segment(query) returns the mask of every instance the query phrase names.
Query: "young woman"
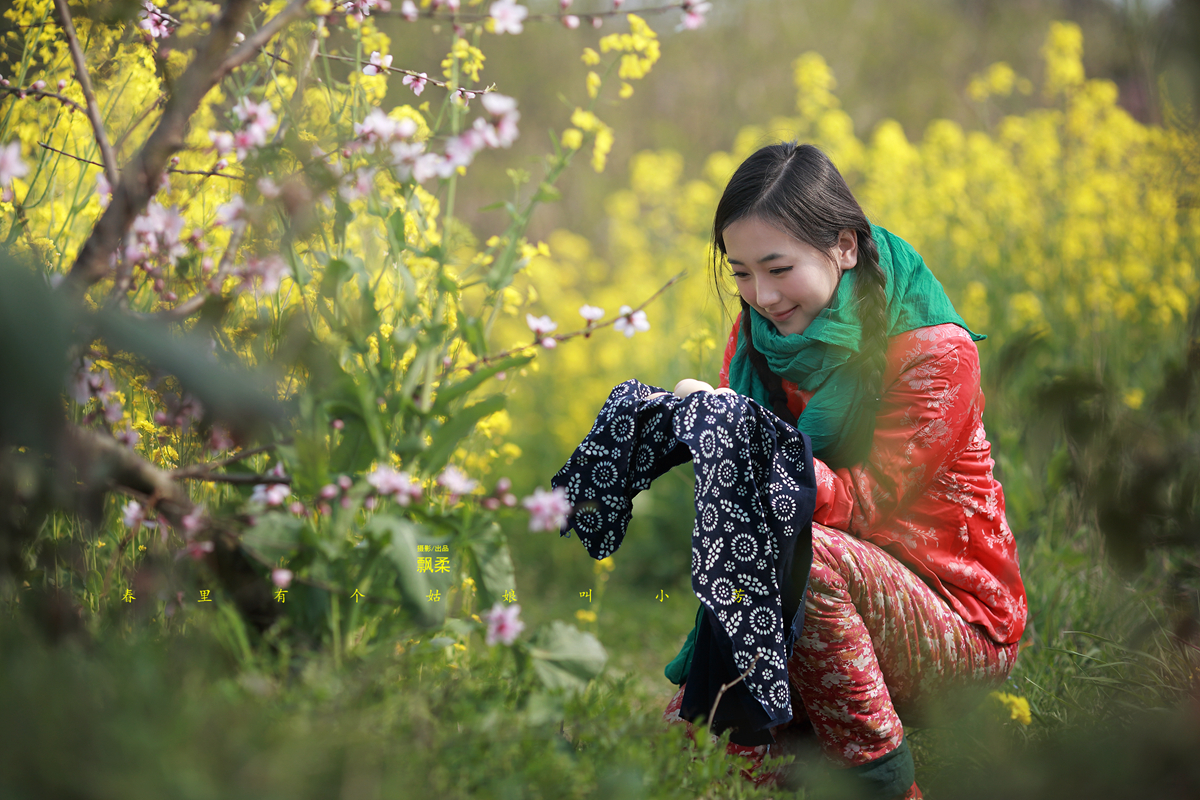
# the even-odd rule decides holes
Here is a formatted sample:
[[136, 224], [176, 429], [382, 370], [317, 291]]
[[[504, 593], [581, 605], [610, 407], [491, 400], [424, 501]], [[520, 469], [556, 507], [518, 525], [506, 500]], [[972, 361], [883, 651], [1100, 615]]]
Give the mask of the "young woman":
[[[804, 708], [793, 725], [811, 724], [826, 756], [875, 784], [882, 795], [920, 797], [915, 783], [896, 792], [894, 776], [911, 776], [911, 758], [904, 743], [901, 715], [917, 714], [968, 688], [986, 689], [1003, 683], [1012, 668], [1026, 620], [1025, 594], [982, 419], [984, 405], [975, 340], [918, 254], [904, 241], [869, 222], [831, 160], [811, 145], [781, 144], [760, 149], [737, 169], [718, 204], [713, 227], [717, 271], [729, 271], [740, 295], [741, 313], [728, 341], [719, 384], [756, 399], [810, 436], [818, 492], [813, 517], [813, 562], [805, 599], [804, 628], [787, 666], [791, 683]], [[682, 687], [668, 708], [667, 718], [676, 718]], [[766, 747], [736, 749], [761, 759]]]
[[[920, 797], [901, 719], [915, 721], [1004, 682], [1012, 668], [1026, 620], [1025, 594], [984, 427], [976, 341], [919, 255], [902, 239], [869, 223], [837, 169], [817, 147], [792, 144], [765, 146], [739, 166], [720, 199], [713, 224], [715, 280], [731, 277], [740, 295], [741, 313], [731, 332], [717, 391], [697, 381], [682, 381], [672, 397], [631, 381], [615, 389], [588, 437], [556, 478], [577, 510], [570, 521], [595, 557], [605, 557], [618, 547], [631, 505], [627, 499], [673, 465], [692, 459], [697, 470], [697, 519], [693, 542], [693, 586], [702, 603], [695, 630], [666, 674], [681, 687], [665, 711], [667, 720], [708, 718], [713, 686], [746, 671], [739, 709], [713, 723], [742, 733], [729, 748], [758, 762], [787, 735], [814, 734], [824, 754], [881, 798]], [[806, 556], [811, 522], [811, 569]]]

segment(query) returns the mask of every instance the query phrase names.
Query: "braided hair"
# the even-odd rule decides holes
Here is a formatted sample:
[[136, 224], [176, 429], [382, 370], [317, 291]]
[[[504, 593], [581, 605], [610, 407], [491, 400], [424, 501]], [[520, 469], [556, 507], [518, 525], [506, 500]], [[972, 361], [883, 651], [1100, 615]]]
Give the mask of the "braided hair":
[[[723, 233], [729, 225], [741, 219], [756, 218], [779, 227], [788, 234], [825, 254], [835, 247], [843, 230], [852, 230], [856, 233], [858, 257], [855, 282], [855, 295], [862, 327], [863, 346], [848, 367], [860, 371], [871, 396], [876, 402], [881, 392], [888, 336], [886, 277], [879, 263], [879, 253], [868, 220], [840, 173], [828, 157], [814, 145], [791, 143], [764, 146], [743, 162], [732, 176], [718, 204], [713, 225], [712, 278], [720, 296], [726, 253]], [[794, 425], [797, 420], [788, 408], [782, 379], [770, 370], [765, 356], [754, 346], [748, 303], [743, 298], [741, 336], [745, 338], [751, 363], [768, 392], [773, 412]], [[842, 451], [825, 460], [835, 467], [849, 466], [849, 453]]]

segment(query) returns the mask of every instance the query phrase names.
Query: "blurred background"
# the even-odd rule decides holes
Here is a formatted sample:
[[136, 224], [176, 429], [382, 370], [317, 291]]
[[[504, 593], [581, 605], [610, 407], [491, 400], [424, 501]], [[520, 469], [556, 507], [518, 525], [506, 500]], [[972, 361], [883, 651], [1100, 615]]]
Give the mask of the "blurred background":
[[[538, 207], [528, 238], [548, 245], [505, 292], [493, 350], [530, 343], [525, 313], [551, 316], [561, 333], [584, 327], [579, 306], [637, 306], [682, 272], [684, 276], [645, 309], [652, 328], [629, 339], [611, 330], [565, 342], [507, 377], [508, 410], [483, 419], [469, 451], [453, 458], [486, 487], [507, 476], [519, 498], [545, 486], [584, 436], [612, 387], [629, 378], [669, 388], [685, 376], [716, 382], [733, 307], [709, 273], [709, 227], [718, 196], [737, 163], [763, 144], [790, 139], [814, 142], [831, 154], [870, 218], [915, 245], [981, 341], [986, 426], [1020, 552], [1031, 617], [1007, 700], [980, 710], [989, 722], [912, 732], [920, 780], [948, 797], [1194, 797], [1200, 729], [1200, 182], [1200, 3], [1195, 0], [848, 0], [714, 0], [703, 29], [677, 32], [679, 13], [653, 14], [654, 0], [622, 5], [644, 15], [661, 39], [662, 58], [624, 101], [602, 93], [595, 112], [617, 135], [605, 169], [595, 174], [583, 152], [558, 188], [560, 200]], [[697, 603], [689, 583], [693, 483], [689, 467], [680, 467], [638, 497], [626, 542], [612, 558], [597, 564], [575, 540], [528, 530], [524, 512], [505, 520], [522, 617], [531, 629], [564, 618], [598, 637], [610, 655], [606, 675], [572, 700], [564, 727], [561, 699], [508, 687], [508, 652], [429, 631], [381, 643], [348, 670], [322, 652], [292, 654], [272, 640], [258, 653], [244, 638], [169, 642], [145, 628], [54, 650], [0, 630], [0, 653], [11, 653], [0, 701], [14, 719], [42, 719], [32, 737], [20, 725], [0, 726], [0, 750], [38, 786], [77, 750], [108, 781], [96, 796], [163, 796], [162, 786], [189, 786], [193, 796], [382, 796], [379, 762], [395, 760], [394, 785], [443, 787], [505, 775], [475, 797], [637, 796], [618, 768], [635, 758], [630, 785], [696, 797], [729, 769], [715, 754], [689, 762], [657, 727], [658, 713], [675, 690], [661, 674], [693, 623]], [[588, 14], [612, 9], [612, 0], [574, 0], [577, 31], [530, 20], [521, 36], [485, 36], [482, 82], [519, 99], [521, 135], [510, 151], [481, 154], [459, 189], [447, 247], [471, 255], [509, 220], [491, 205], [511, 191], [514, 167], [537, 175], [551, 136], [567, 127], [588, 71], [579, 54], [627, 23], [610, 15], [597, 30]], [[451, 31], [378, 15], [398, 67], [437, 73]], [[392, 78], [382, 108], [424, 102]], [[111, 510], [98, 536], [118, 537], [124, 528]], [[553, 0], [529, 0], [532, 13], [559, 13]], [[987, 784], [960, 776], [983, 770]]]

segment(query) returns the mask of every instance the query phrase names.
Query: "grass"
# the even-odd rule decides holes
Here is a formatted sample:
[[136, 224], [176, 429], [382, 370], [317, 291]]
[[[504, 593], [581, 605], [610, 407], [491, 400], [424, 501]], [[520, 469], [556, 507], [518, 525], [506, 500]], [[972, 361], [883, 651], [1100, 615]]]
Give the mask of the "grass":
[[[609, 653], [605, 673], [578, 696], [546, 691], [507, 647], [488, 647], [477, 633], [419, 631], [359, 648], [339, 666], [327, 652], [274, 650], [268, 641], [247, 644], [243, 627], [217, 607], [188, 611], [167, 623], [160, 612], [136, 619], [121, 609], [94, 615], [83, 630], [48, 645], [16, 604], [0, 625], [0, 784], [4, 797], [221, 798], [434, 797], [539, 798], [793, 797], [782, 789], [756, 789], [737, 775], [737, 765], [703, 735], [696, 745], [659, 718], [675, 689], [661, 673], [692, 625], [696, 608], [687, 564], [689, 481], [658, 484], [641, 498], [632, 528], [610, 571], [597, 567], [577, 541], [510, 529], [522, 616], [531, 631], [553, 619], [567, 620], [597, 635]], [[908, 730], [920, 783], [931, 797], [1065, 797], [1088, 785], [1093, 797], [1185, 796], [1200, 785], [1190, 754], [1200, 743], [1200, 712], [1185, 712], [1199, 695], [1194, 654], [1174, 644], [1164, 598], [1165, 563], [1153, 560], [1139, 576], [1121, 576], [1106, 564], [1098, 533], [1076, 523], [1066, 501], [1051, 503], [1043, 519], [1020, 534], [1019, 545], [1031, 616], [1025, 644], [1005, 691], [1028, 698], [1033, 724], [1022, 726], [991, 701], [944, 726]], [[62, 555], [72, 553], [81, 531], [68, 527], [49, 532]], [[829, 788], [793, 796], [839, 797]]]

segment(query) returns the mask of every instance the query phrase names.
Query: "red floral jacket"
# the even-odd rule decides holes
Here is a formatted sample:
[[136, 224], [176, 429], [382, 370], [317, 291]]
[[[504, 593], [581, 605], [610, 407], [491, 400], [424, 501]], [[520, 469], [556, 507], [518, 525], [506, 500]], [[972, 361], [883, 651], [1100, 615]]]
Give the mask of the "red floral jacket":
[[[851, 533], [888, 551], [939, 592], [963, 619], [982, 626], [996, 642], [1014, 643], [1022, 636], [1027, 616], [1026, 597], [1019, 569], [1015, 540], [1005, 518], [1003, 489], [993, 476], [994, 463], [981, 419], [984, 406], [977, 347], [968, 334], [956, 324], [941, 324], [897, 335], [890, 340], [881, 398], [869, 462], [836, 471], [814, 458], [818, 491], [813, 522]], [[740, 331], [740, 317], [728, 339], [719, 385], [728, 387], [728, 372]], [[812, 395], [784, 380], [790, 408], [798, 416]]]

